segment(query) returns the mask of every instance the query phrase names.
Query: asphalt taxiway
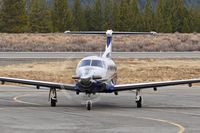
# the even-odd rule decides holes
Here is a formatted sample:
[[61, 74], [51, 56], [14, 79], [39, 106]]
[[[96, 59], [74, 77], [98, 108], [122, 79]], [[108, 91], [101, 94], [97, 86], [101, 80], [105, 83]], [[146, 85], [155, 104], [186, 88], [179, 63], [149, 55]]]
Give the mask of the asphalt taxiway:
[[[0, 59], [76, 59], [83, 58], [83, 57], [96, 55], [97, 56], [102, 55], [102, 53], [100, 52], [0, 52]], [[137, 58], [142, 59], [151, 58], [149, 59], [156, 58], [163, 59], [167, 58], [171, 59], [182, 58], [189, 59], [194, 58], [199, 59], [200, 57], [200, 52], [196, 51], [194, 52], [112, 52], [112, 57], [115, 58], [121, 58], [126, 59]]]
[[159, 89], [157, 93], [152, 90], [147, 90], [143, 91], [143, 97], [144, 99], [143, 108], [139, 109], [137, 108], [134, 100], [135, 96], [135, 93], [130, 91], [121, 93], [117, 96], [110, 94], [102, 94], [98, 100], [94, 103], [91, 111], [87, 111], [84, 104], [84, 101], [81, 101], [81, 97], [69, 92], [63, 91], [58, 91], [58, 100], [57, 107], [50, 107], [48, 100], [48, 90], [37, 90], [32, 87], [0, 86], [0, 131], [6, 133], [14, 132], [17, 133], [32, 133], [36, 132], [39, 133], [56, 133], [54, 132], [67, 133], [73, 132], [80, 133], [130, 133], [181, 133], [185, 132], [190, 133], [200, 133], [200, 87], [195, 87], [189, 88], [184, 86], [168, 87]]

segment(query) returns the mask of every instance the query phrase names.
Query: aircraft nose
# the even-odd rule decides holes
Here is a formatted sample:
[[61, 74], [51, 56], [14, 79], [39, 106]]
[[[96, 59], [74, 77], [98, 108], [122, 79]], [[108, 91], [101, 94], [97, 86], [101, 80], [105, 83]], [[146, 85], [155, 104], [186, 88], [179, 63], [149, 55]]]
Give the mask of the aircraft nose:
[[84, 76], [80, 77], [80, 83], [84, 86], [90, 86], [91, 84], [91, 77], [89, 76]]
[[83, 76], [79, 78], [82, 80], [80, 81], [90, 81], [91, 79], [91, 77], [89, 76]]

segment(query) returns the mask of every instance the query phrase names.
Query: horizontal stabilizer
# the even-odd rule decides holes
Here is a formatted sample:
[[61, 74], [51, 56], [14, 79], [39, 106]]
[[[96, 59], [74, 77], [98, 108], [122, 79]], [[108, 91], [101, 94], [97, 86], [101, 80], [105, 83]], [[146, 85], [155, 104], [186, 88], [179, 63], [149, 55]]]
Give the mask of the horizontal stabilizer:
[[[113, 33], [111, 34], [116, 35], [157, 35], [157, 32], [151, 31], [153, 32], [125, 32], [113, 31]], [[85, 35], [89, 34], [93, 35], [91, 34], [98, 34], [96, 35], [101, 34], [99, 35], [104, 34], [106, 34], [106, 31], [66, 31], [63, 33], [68, 34], [81, 34], [79, 35], [84, 34], [82, 35], [86, 34]]]

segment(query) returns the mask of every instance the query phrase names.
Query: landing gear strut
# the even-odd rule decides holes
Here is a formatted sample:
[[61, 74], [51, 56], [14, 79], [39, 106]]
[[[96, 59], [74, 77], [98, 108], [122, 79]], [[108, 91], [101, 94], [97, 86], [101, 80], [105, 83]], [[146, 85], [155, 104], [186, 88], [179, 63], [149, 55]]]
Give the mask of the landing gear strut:
[[55, 107], [57, 102], [57, 94], [56, 89], [52, 88], [51, 87], [49, 94], [49, 99], [51, 103], [51, 107]]
[[136, 99], [135, 99], [137, 106], [137, 108], [141, 108], [142, 106], [142, 101], [141, 90], [136, 90]]

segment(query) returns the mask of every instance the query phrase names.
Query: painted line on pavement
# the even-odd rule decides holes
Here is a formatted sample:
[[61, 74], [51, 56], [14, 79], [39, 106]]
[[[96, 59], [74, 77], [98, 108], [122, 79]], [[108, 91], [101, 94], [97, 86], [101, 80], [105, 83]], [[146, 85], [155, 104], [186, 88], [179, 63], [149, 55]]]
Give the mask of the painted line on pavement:
[[22, 95], [21, 95], [13, 97], [13, 100], [16, 102], [25, 104], [34, 105], [41, 106], [41, 104], [31, 102], [27, 102], [22, 100], [19, 100], [19, 98], [29, 96], [33, 94], [24, 94]]
[[157, 119], [148, 117], [136, 117], [136, 118], [148, 120], [160, 122], [169, 124], [177, 127], [179, 130], [177, 133], [184, 133], [185, 129], [183, 126], [177, 123], [170, 121], [161, 119]]

